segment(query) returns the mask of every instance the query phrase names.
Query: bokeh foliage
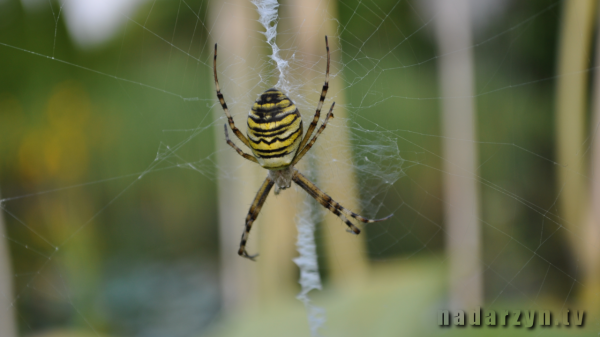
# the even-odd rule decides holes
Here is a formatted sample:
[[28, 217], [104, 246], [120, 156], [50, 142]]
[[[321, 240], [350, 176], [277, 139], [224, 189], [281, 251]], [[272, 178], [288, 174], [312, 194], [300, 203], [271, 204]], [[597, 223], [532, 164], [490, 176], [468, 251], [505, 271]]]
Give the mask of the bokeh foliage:
[[[5, 214], [11, 250], [16, 277], [19, 314], [23, 332], [64, 325], [86, 326], [83, 316], [106, 333], [133, 333], [140, 327], [124, 324], [108, 312], [112, 304], [103, 291], [131, 266], [183, 260], [196, 261], [206, 274], [216, 275], [218, 256], [215, 149], [209, 97], [213, 97], [210, 68], [204, 65], [211, 59], [207, 28], [196, 25], [207, 16], [206, 2], [185, 1], [197, 14], [179, 8], [180, 2], [147, 3], [132, 19], [145, 25], [128, 22], [123, 32], [108, 43], [90, 50], [82, 50], [72, 43], [61, 16], [56, 23], [49, 6], [27, 13], [16, 0], [0, 4], [0, 116], [0, 186], [3, 198], [32, 195], [3, 204], [16, 218]], [[506, 13], [475, 33], [478, 128], [485, 262], [492, 272], [515, 278], [506, 293], [516, 299], [534, 292], [549, 263], [575, 276], [564, 236], [544, 236], [555, 231], [558, 224], [546, 220], [537, 207], [551, 209], [556, 193], [554, 155], [553, 97], [557, 26], [560, 7], [549, 0], [513, 1]], [[436, 48], [429, 23], [416, 14], [415, 1], [377, 1], [378, 12], [365, 10], [359, 0], [338, 1], [339, 14], [345, 78], [349, 83], [366, 69], [374, 69], [367, 79], [351, 85], [346, 92], [351, 120], [373, 130], [391, 131], [397, 138], [407, 175], [395, 184], [383, 203], [397, 212], [392, 224], [367, 229], [370, 255], [373, 260], [411, 259], [416, 253], [442, 259], [444, 245], [441, 182], [439, 97], [436, 74]], [[565, 277], [548, 284], [554, 301], [566, 298], [570, 279]], [[496, 277], [486, 277], [486, 296], [495, 297], [507, 284]], [[167, 161], [162, 158], [184, 138], [178, 130], [201, 129]], [[535, 250], [547, 260], [534, 260], [531, 267], [518, 276], [530, 250]], [[56, 284], [63, 285], [64, 297], [48, 296], [57, 290], [44, 288]], [[207, 296], [209, 316], [219, 309], [213, 297]], [[187, 49], [197, 60], [175, 50], [175, 46]], [[214, 291], [217, 280], [211, 278], [206, 292]], [[535, 85], [509, 86], [536, 80]], [[508, 190], [512, 196], [499, 192], [497, 188]], [[378, 26], [385, 14], [391, 18]], [[511, 236], [498, 235], [498, 228]], [[173, 37], [168, 43], [158, 37]]]

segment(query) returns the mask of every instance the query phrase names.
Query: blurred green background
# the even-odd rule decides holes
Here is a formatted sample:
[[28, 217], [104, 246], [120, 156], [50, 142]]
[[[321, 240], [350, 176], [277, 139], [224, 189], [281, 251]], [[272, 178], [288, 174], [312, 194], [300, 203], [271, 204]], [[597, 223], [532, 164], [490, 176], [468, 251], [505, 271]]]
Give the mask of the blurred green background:
[[[291, 296], [257, 311], [222, 311], [217, 188], [220, 179], [215, 140], [221, 122], [212, 117], [216, 104], [212, 80], [212, 29], [208, 20], [210, 1], [148, 1], [116, 14], [124, 22], [108, 40], [90, 47], [76, 43], [65, 21], [67, 3], [51, 1], [28, 6], [16, 0], [0, 0], [0, 188], [7, 243], [9, 247], [19, 331], [24, 336], [157, 336], [310, 335], [303, 306]], [[349, 0], [337, 2], [338, 31], [332, 34], [340, 60], [353, 149], [385, 139], [396, 141], [402, 162], [402, 178], [371, 195], [383, 209], [377, 214], [395, 213], [391, 221], [366, 228], [369, 261], [373, 264], [369, 283], [346, 290], [327, 285], [327, 265], [321, 265], [326, 289], [312, 293], [317, 304], [327, 309], [325, 336], [394, 336], [530, 334], [559, 335], [580, 331], [576, 328], [522, 329], [441, 329], [436, 326], [436, 309], [445, 307], [445, 269], [440, 110], [437, 68], [438, 53], [425, 1], [381, 1], [365, 3]], [[558, 40], [562, 3], [548, 0], [505, 1], [474, 26], [473, 39], [482, 230], [485, 308], [546, 308], [558, 310], [577, 302], [576, 295], [585, 285], [573, 281], [579, 278], [579, 266], [569, 246], [555, 202], [562, 188], [556, 183], [554, 105]], [[600, 332], [598, 317], [590, 316], [585, 333]], [[224, 57], [220, 66], [226, 68], [236, 59]], [[358, 173], [359, 191], [367, 180]], [[258, 32], [248, 32], [249, 39], [262, 38]], [[380, 157], [381, 166], [396, 161]], [[364, 209], [374, 202], [362, 200]], [[268, 47], [256, 52], [268, 54]], [[255, 10], [249, 1], [246, 10]]]

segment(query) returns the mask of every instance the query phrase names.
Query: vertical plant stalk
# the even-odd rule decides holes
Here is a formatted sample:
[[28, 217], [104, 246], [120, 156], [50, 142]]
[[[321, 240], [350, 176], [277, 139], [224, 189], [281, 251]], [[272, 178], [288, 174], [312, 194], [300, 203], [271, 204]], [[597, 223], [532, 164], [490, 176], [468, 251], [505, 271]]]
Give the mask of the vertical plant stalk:
[[[315, 228], [315, 224], [318, 222], [319, 210], [315, 208], [313, 204], [304, 197], [303, 209], [296, 218], [298, 234], [296, 245], [299, 256], [293, 260], [300, 269], [300, 277], [299, 282], [301, 286], [301, 291], [296, 297], [304, 303], [307, 313], [309, 326], [312, 336], [318, 336], [318, 329], [325, 323], [325, 314], [324, 309], [312, 305], [308, 295], [311, 290], [317, 289], [321, 290], [321, 281], [318, 268], [317, 254], [314, 234]], [[257, 8], [260, 17], [259, 21], [265, 29], [264, 35], [273, 52], [271, 58], [276, 64], [279, 74], [279, 79], [276, 87], [286, 93], [289, 93], [290, 89], [287, 71], [289, 67], [288, 62], [279, 56], [279, 48], [276, 43], [278, 16], [278, 9], [279, 5], [276, 0], [255, 0], [252, 2]]]
[[436, 0], [436, 35], [439, 51], [439, 75], [442, 97], [442, 121], [444, 172], [444, 188], [446, 236], [446, 251], [449, 262], [449, 279], [450, 307], [463, 309], [481, 305], [483, 293], [479, 215], [479, 195], [476, 139], [476, 113], [474, 99], [474, 70], [469, 5], [469, 0]]
[[[592, 112], [591, 136], [590, 167], [590, 199], [589, 216], [585, 224], [584, 233], [582, 237], [585, 239], [584, 244], [583, 268], [584, 272], [583, 278], [583, 282], [586, 286], [583, 290], [580, 297], [586, 302], [584, 304], [586, 308], [600, 308], [600, 133], [600, 71], [597, 70], [600, 65], [600, 24], [597, 29], [595, 52], [596, 57], [594, 63], [595, 71], [593, 71]], [[597, 7], [597, 22], [600, 22], [600, 6]]]
[[7, 238], [5, 228], [1, 198], [0, 196], [0, 336], [5, 337], [16, 337], [17, 333], [15, 307], [13, 299], [13, 286], [12, 284], [13, 274], [11, 270], [11, 264]]
[[[296, 255], [294, 241], [296, 237], [294, 228], [296, 224], [295, 218], [298, 211], [298, 207], [292, 191], [285, 191], [277, 196], [271, 194], [260, 216], [262, 220], [261, 224], [260, 245], [261, 256], [259, 265], [260, 269], [259, 285], [261, 300], [268, 302], [280, 301], [291, 297], [296, 291], [294, 284], [296, 276], [296, 267], [290, 262]], [[258, 21], [263, 27], [258, 27], [260, 33], [264, 35], [267, 43], [271, 49], [270, 59], [274, 61], [279, 74], [275, 87], [285, 93], [289, 94], [288, 77], [288, 61], [282, 58], [279, 54], [280, 49], [276, 42], [279, 17], [279, 3], [275, 0], [253, 0], [252, 2], [256, 7], [259, 16]], [[261, 169], [262, 174], [266, 175], [266, 170]], [[261, 91], [265, 90], [269, 87], [262, 87]]]
[[589, 193], [587, 186], [585, 149], [586, 119], [588, 83], [588, 71], [592, 40], [596, 0], [568, 0], [563, 3], [561, 27], [559, 39], [556, 103], [557, 161], [567, 167], [558, 169], [558, 181], [557, 188], [560, 192], [559, 201], [561, 216], [564, 220], [564, 226], [568, 229], [571, 246], [575, 253], [576, 259], [583, 262], [580, 266], [582, 274], [587, 274], [591, 267], [585, 261], [587, 245], [581, 243], [582, 238], [588, 235], [583, 229], [588, 218], [590, 202]]
[[[215, 120], [222, 120], [222, 123], [215, 123], [215, 142], [219, 169], [218, 190], [219, 223], [221, 296], [224, 312], [238, 311], [254, 306], [258, 298], [258, 273], [256, 265], [238, 256], [237, 252], [244, 223], [248, 210], [247, 206], [253, 199], [264, 177], [264, 170], [241, 157], [226, 144], [223, 129], [226, 119], [213, 91], [213, 96], [216, 104], [213, 110]], [[221, 88], [237, 126], [242, 128], [246, 121], [237, 114], [240, 106], [244, 106], [244, 112], [251, 103], [239, 106], [235, 100], [245, 96], [251, 90], [251, 84], [245, 81], [236, 83], [234, 78], [247, 78], [248, 68], [253, 61], [250, 51], [254, 40], [248, 38], [248, 33], [257, 27], [251, 24], [256, 18], [253, 11], [248, 9], [248, 0], [234, 0], [223, 2], [212, 0], [209, 5], [211, 34], [218, 44], [218, 55], [217, 68]], [[257, 222], [248, 245], [249, 250], [258, 250], [257, 240], [262, 217]], [[234, 136], [232, 141], [241, 144]], [[227, 76], [222, 72], [227, 69]]]
[[[350, 210], [360, 213], [359, 192], [357, 187], [351, 151], [336, 151], [331, 149], [346, 149], [351, 146], [349, 128], [346, 124], [347, 114], [345, 99], [343, 73], [338, 69], [341, 63], [340, 40], [335, 36], [339, 31], [337, 16], [337, 1], [301, 0], [292, 0], [285, 7], [290, 27], [285, 27], [295, 33], [294, 42], [298, 49], [296, 58], [301, 58], [305, 64], [313, 66], [310, 72], [299, 68], [297, 78], [305, 78], [311, 87], [304, 86], [303, 90], [307, 92], [315, 91], [310, 96], [315, 108], [318, 101], [326, 65], [326, 54], [324, 37], [328, 34], [331, 53], [331, 63], [329, 89], [323, 107], [324, 111], [335, 101], [335, 118], [329, 121], [328, 127], [319, 140], [319, 145], [312, 148], [310, 153], [319, 158], [310, 165], [317, 168], [314, 175], [319, 187]], [[340, 289], [352, 289], [351, 285], [367, 285], [369, 274], [369, 266], [366, 243], [367, 233], [366, 231], [357, 236], [345, 232], [345, 226], [336, 215], [330, 212], [324, 212], [320, 234], [324, 240], [324, 254], [329, 284]], [[310, 119], [315, 111], [313, 107], [308, 111], [302, 113]], [[311, 82], [315, 77], [320, 80]], [[321, 119], [325, 116], [322, 112]], [[302, 161], [298, 164], [303, 165]]]

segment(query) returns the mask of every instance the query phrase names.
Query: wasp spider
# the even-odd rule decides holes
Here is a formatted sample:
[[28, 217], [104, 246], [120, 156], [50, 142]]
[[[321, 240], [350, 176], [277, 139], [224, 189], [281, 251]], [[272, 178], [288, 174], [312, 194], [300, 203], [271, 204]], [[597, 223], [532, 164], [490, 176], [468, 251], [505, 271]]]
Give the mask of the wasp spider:
[[253, 222], [257, 219], [260, 211], [272, 187], [276, 185], [275, 193], [290, 187], [292, 180], [326, 208], [343, 220], [352, 232], [359, 235], [360, 231], [345, 215], [366, 223], [371, 223], [386, 220], [392, 216], [374, 220], [365, 218], [345, 208], [321, 190], [294, 167], [310, 149], [326, 126], [329, 119], [333, 117], [334, 101], [322, 124], [314, 136], [310, 139], [317, 125], [328, 88], [330, 61], [330, 55], [327, 37], [325, 37], [327, 56], [326, 76], [315, 114], [306, 134], [302, 138], [303, 126], [300, 112], [287, 95], [274, 88], [267, 90], [257, 99], [248, 115], [247, 124], [247, 137], [236, 127], [225, 102], [224, 97], [220, 90], [217, 74], [216, 62], [217, 58], [217, 44], [215, 44], [213, 67], [217, 96], [228, 120], [229, 126], [242, 143], [252, 150], [253, 156], [244, 152], [230, 140], [227, 129], [227, 124], [224, 125], [226, 141], [241, 156], [268, 169], [268, 175], [257, 193], [246, 217], [245, 230], [242, 236], [238, 254], [252, 260], [259, 254], [249, 255], [245, 248]]

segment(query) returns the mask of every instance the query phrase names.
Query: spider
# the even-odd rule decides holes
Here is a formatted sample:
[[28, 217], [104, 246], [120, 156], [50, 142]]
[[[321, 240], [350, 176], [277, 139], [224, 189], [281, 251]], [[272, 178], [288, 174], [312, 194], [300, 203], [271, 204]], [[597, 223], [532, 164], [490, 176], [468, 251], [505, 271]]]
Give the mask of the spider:
[[238, 255], [254, 261], [258, 254], [249, 255], [245, 248], [253, 222], [257, 219], [260, 211], [272, 187], [276, 185], [275, 194], [290, 187], [293, 181], [326, 208], [347, 224], [349, 232], [359, 234], [360, 230], [346, 218], [345, 214], [364, 223], [370, 223], [388, 220], [393, 214], [381, 219], [367, 219], [345, 208], [321, 190], [294, 167], [312, 147], [321, 133], [326, 128], [328, 120], [334, 117], [333, 110], [336, 102], [333, 102], [322, 124], [314, 136], [310, 139], [317, 125], [329, 85], [330, 54], [327, 36], [325, 36], [327, 55], [327, 63], [325, 80], [315, 114], [306, 134], [302, 138], [303, 128], [301, 116], [299, 111], [290, 98], [279, 90], [274, 88], [268, 89], [257, 99], [248, 115], [247, 124], [247, 137], [236, 127], [225, 102], [224, 97], [220, 90], [217, 74], [217, 44], [215, 44], [213, 65], [216, 90], [217, 96], [227, 118], [229, 126], [242, 143], [252, 150], [253, 155], [247, 154], [230, 140], [226, 123], [224, 127], [226, 141], [237, 153], [246, 159], [258, 164], [268, 170], [268, 175], [257, 193], [246, 217], [245, 230], [242, 235]]

